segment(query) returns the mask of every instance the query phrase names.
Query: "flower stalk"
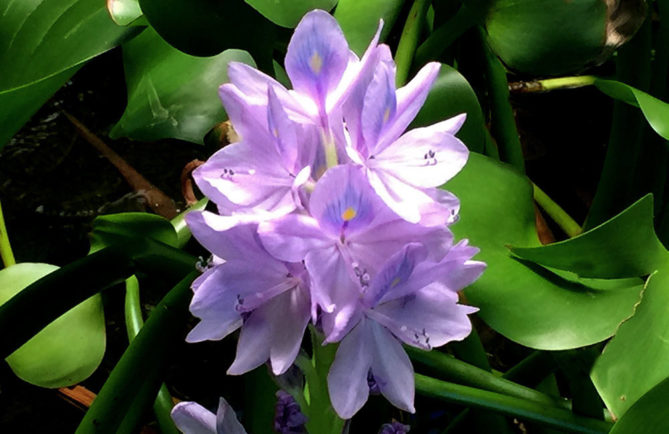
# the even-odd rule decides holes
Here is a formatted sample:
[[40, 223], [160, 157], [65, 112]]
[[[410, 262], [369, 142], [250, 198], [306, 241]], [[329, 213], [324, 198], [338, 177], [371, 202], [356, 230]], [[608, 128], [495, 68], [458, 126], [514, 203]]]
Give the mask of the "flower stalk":
[[1, 203], [0, 206], [0, 257], [2, 260], [5, 267], [8, 267], [16, 263], [11, 246], [2, 210]]
[[581, 234], [583, 230], [581, 226], [565, 211], [555, 202], [541, 189], [537, 185], [533, 183], [533, 195], [534, 199], [537, 203], [564, 232], [567, 235], [571, 238]]

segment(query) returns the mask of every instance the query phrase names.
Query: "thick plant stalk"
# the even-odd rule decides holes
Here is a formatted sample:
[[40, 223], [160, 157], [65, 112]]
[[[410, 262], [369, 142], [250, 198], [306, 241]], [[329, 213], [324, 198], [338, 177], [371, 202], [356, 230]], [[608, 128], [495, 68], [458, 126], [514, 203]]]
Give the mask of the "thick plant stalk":
[[533, 193], [534, 199], [537, 203], [559, 227], [563, 230], [565, 234], [571, 238], [581, 234], [583, 231], [580, 225], [556, 203], [542, 190], [535, 184], [533, 182]]
[[426, 11], [429, 4], [426, 0], [415, 0], [411, 8], [403, 29], [397, 49], [395, 57], [396, 66], [396, 85], [400, 86], [404, 85], [408, 77], [420, 35], [424, 24]]
[[3, 215], [2, 210], [1, 203], [0, 205], [0, 257], [5, 267], [8, 267], [16, 263], [10, 243], [8, 234]]
[[[115, 433], [123, 421], [124, 417], [132, 405], [134, 411], [140, 413], [150, 405], [157, 393], [172, 349], [184, 338], [185, 324], [188, 317], [188, 307], [192, 294], [190, 288], [192, 282], [199, 273], [194, 270], [179, 282], [163, 299], [156, 307], [141, 330], [121, 358], [100, 391], [96, 399], [78, 427], [76, 433]], [[143, 390], [142, 400], [132, 399]]]
[[[140, 298], [139, 280], [134, 275], [126, 280], [125, 317], [127, 332], [130, 344], [140, 331], [144, 324], [142, 317]], [[162, 433], [165, 434], [179, 434], [170, 416], [170, 413], [173, 407], [172, 398], [165, 384], [162, 384], [155, 399], [153, 406], [154, 412]]]
[[500, 159], [511, 164], [523, 174], [525, 171], [524, 158], [512, 108], [509, 99], [510, 93], [505, 69], [501, 62], [489, 47], [485, 30], [479, 26], [479, 38], [484, 57], [484, 64], [490, 101], [490, 110], [491, 132], [497, 143]]
[[415, 374], [416, 391], [422, 395], [461, 405], [492, 410], [504, 414], [558, 429], [577, 433], [602, 434], [608, 433], [612, 425], [607, 422], [575, 415], [568, 410], [536, 402], [489, 391], [442, 381], [419, 374]]

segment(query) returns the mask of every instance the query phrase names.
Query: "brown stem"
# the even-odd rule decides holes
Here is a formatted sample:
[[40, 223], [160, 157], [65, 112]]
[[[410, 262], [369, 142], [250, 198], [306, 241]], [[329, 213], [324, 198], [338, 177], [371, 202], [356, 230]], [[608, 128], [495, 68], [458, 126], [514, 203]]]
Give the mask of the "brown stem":
[[127, 162], [77, 119], [69, 113], [64, 112], [65, 115], [75, 127], [80, 135], [114, 165], [134, 191], [143, 195], [146, 199], [150, 208], [157, 214], [169, 219], [175, 217], [178, 213], [174, 202], [164, 193], [152, 184], [131, 166]]

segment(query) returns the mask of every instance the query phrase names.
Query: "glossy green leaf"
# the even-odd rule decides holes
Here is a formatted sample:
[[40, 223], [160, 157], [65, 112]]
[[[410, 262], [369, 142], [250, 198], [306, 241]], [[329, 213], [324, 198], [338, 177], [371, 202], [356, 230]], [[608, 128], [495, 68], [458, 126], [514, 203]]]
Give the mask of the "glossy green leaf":
[[494, 329], [513, 341], [537, 349], [556, 350], [580, 347], [604, 340], [612, 335], [621, 321], [631, 316], [635, 304], [638, 300], [641, 287], [634, 285], [613, 290], [601, 291], [562, 278], [542, 268], [523, 263], [512, 257], [506, 245], [538, 246], [531, 186], [528, 180], [506, 165], [472, 152], [464, 170], [445, 186], [461, 199], [460, 221], [452, 227], [457, 238], [468, 238], [471, 244], [482, 249], [476, 258], [487, 263], [487, 268], [480, 279], [464, 291], [469, 304], [480, 307], [480, 316]]
[[384, 22], [380, 40], [383, 42], [392, 29], [405, 1], [406, 0], [339, 0], [334, 15], [341, 27], [352, 50], [360, 56], [365, 51], [378, 28], [380, 18]]
[[641, 301], [632, 317], [622, 324], [614, 337], [608, 344], [595, 364], [591, 373], [591, 378], [604, 402], [615, 416], [620, 417], [639, 399], [652, 388], [669, 376], [669, 316], [666, 311], [669, 304], [669, 262], [666, 262], [662, 270], [649, 277]]
[[510, 68], [525, 73], [537, 75], [556, 74], [578, 71], [599, 59], [605, 51], [607, 10], [606, 2], [601, 0], [559, 1], [551, 0], [496, 0], [485, 21], [491, 47]]
[[669, 430], [669, 414], [666, 410], [667, 402], [669, 399], [669, 378], [664, 380], [639, 399], [623, 416], [614, 426], [609, 434], [666, 434]]
[[482, 153], [484, 149], [485, 137], [485, 127], [482, 112], [476, 95], [467, 81], [458, 71], [446, 64], [442, 64], [439, 75], [432, 88], [425, 103], [414, 121], [411, 127], [427, 126], [462, 113], [467, 113], [467, 118], [458, 135], [471, 151]]
[[[95, 295], [62, 315], [42, 330], [5, 359], [17, 376], [32, 384], [43, 387], [55, 388], [67, 386], [80, 382], [89, 377], [101, 362], [106, 347], [105, 325], [101, 299], [100, 295]], [[32, 283], [59, 268], [54, 265], [37, 263], [22, 263], [0, 270], [0, 305]]]
[[143, 15], [138, 0], [107, 0], [107, 9], [113, 21], [120, 26], [126, 26], [132, 23]]
[[0, 28], [2, 32], [0, 39], [0, 146], [4, 145], [30, 117], [76, 70], [78, 65], [112, 48], [137, 31], [117, 26], [110, 18], [103, 3], [94, 1], [62, 0], [22, 0], [9, 2], [2, 7], [3, 12], [0, 16]]
[[243, 62], [255, 66], [252, 58], [247, 52], [239, 50], [229, 50], [212, 57], [197, 57], [182, 53], [165, 42], [153, 29], [149, 28], [124, 46], [124, 57], [126, 80], [128, 91], [128, 104], [122, 117], [109, 134], [112, 138], [127, 137], [147, 141], [169, 138], [175, 138], [202, 144], [205, 135], [215, 124], [225, 119], [225, 113], [217, 92], [219, 86], [227, 80], [227, 64], [231, 61]]
[[611, 97], [622, 101], [633, 106], [640, 108], [643, 114], [650, 125], [659, 135], [665, 139], [669, 140], [669, 104], [635, 88], [618, 81], [596, 78], [593, 84], [602, 92]]
[[201, 56], [212, 56], [230, 48], [244, 49], [251, 52], [256, 60], [260, 62], [266, 58], [271, 68], [271, 56], [274, 40], [272, 24], [243, 0], [214, 1], [210, 0], [139, 0], [141, 8], [148, 21], [165, 40], [176, 48], [186, 53]]
[[666, 262], [669, 255], [655, 234], [653, 223], [653, 195], [647, 195], [618, 215], [599, 226], [581, 235], [561, 242], [534, 248], [513, 248], [512, 253], [521, 258], [542, 265], [572, 272], [582, 277], [593, 278], [619, 278], [645, 276], [655, 271]]
[[110, 236], [119, 235], [127, 237], [144, 237], [159, 241], [170, 246], [175, 247], [179, 244], [176, 230], [170, 221], [160, 216], [154, 214], [135, 212], [129, 212], [127, 213], [112, 214], [97, 217], [93, 222], [93, 230], [91, 234], [91, 252], [96, 251], [112, 243], [108, 243]]
[[320, 9], [330, 11], [337, 4], [337, 0], [244, 0], [250, 5], [268, 19], [274, 23], [281, 26], [291, 28], [296, 27], [301, 18], [309, 11], [315, 9]]

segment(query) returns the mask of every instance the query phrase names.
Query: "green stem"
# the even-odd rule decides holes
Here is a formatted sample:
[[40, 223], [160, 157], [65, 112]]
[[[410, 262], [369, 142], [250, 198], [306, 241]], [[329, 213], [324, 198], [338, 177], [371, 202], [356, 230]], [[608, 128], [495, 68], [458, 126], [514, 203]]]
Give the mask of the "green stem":
[[466, 385], [531, 401], [553, 407], [568, 408], [568, 401], [559, 400], [532, 389], [497, 376], [487, 371], [466, 363], [437, 351], [424, 351], [406, 345], [405, 350], [413, 360], [429, 368], [434, 372], [446, 379]]
[[[136, 276], [134, 275], [126, 280], [125, 315], [125, 319], [129, 342], [130, 344], [140, 331], [144, 324], [142, 317], [139, 282]], [[179, 434], [170, 416], [171, 411], [173, 407], [172, 398], [165, 384], [162, 384], [153, 405], [155, 415], [161, 430], [162, 434]]]
[[569, 89], [593, 85], [597, 77], [589, 75], [583, 76], [571, 76], [547, 79], [522, 82], [509, 83], [509, 88], [511, 91], [523, 93], [544, 92], [561, 89]]
[[500, 413], [530, 421], [547, 426], [578, 433], [602, 434], [610, 432], [611, 424], [598, 420], [574, 415], [568, 410], [524, 399], [442, 381], [415, 373], [416, 391], [420, 394], [461, 405], [492, 410]]
[[538, 384], [545, 378], [556, 370], [555, 361], [548, 352], [542, 351], [533, 351], [531, 354], [504, 373], [503, 378], [522, 385], [531, 386]]
[[177, 235], [177, 247], [182, 248], [189, 241], [191, 237], [191, 233], [186, 223], [185, 219], [186, 215], [193, 211], [198, 210], [203, 210], [208, 203], [209, 199], [205, 197], [194, 204], [184, 211], [179, 214], [170, 221], [173, 226]]
[[398, 87], [404, 85], [408, 77], [418, 42], [425, 20], [425, 16], [429, 3], [427, 0], [415, 0], [410, 10], [399, 41], [395, 57], [396, 66], [396, 84]]
[[123, 249], [118, 247], [108, 247], [69, 264], [51, 273], [30, 285], [0, 307], [0, 330], [4, 330], [0, 337], [0, 359], [4, 359], [34, 335], [54, 320], [72, 308], [98, 292], [117, 283], [121, 283], [134, 272], [133, 264]]
[[0, 203], [0, 257], [2, 260], [5, 267], [13, 266], [16, 263], [14, 255], [10, 244], [9, 237], [5, 223], [1, 205]]
[[[170, 357], [170, 352], [183, 341], [185, 325], [188, 318], [188, 306], [192, 296], [190, 285], [199, 273], [193, 270], [171, 290], [155, 308], [144, 326], [125, 352], [113, 370], [77, 429], [76, 433], [116, 433], [131, 405], [136, 408], [132, 410], [141, 414], [151, 403], [159, 389], [163, 374]], [[140, 401], [135, 398], [144, 387], [148, 388]]]
[[491, 132], [497, 143], [501, 160], [509, 163], [521, 172], [525, 172], [524, 158], [512, 108], [509, 100], [510, 96], [505, 68], [495, 54], [488, 45], [486, 31], [479, 26], [479, 41], [484, 54], [484, 63], [488, 90], [490, 98], [490, 110]]
[[571, 238], [581, 234], [583, 230], [579, 224], [555, 202], [541, 189], [537, 185], [533, 183], [533, 195], [534, 199], [538, 204], [555, 223]]

